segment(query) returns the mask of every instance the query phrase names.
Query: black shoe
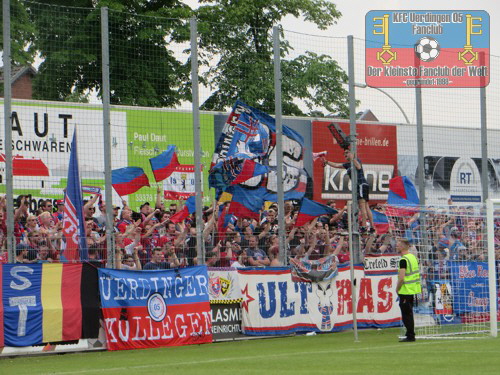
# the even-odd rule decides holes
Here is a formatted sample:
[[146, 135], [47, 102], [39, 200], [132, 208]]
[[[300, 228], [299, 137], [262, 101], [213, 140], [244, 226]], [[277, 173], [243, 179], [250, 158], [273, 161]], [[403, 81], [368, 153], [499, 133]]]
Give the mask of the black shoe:
[[415, 339], [403, 338], [404, 339], [400, 339], [399, 342], [413, 342], [417, 341]]

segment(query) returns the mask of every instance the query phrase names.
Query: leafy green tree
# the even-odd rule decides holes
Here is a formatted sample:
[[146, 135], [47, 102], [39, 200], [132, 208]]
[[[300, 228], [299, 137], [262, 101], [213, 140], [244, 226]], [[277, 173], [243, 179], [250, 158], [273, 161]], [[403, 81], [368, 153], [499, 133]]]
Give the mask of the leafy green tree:
[[168, 0], [144, 1], [138, 0], [97, 0], [42, 0], [41, 3], [28, 5], [28, 10], [36, 28], [36, 38], [33, 44], [43, 61], [39, 68], [39, 73], [34, 82], [34, 92], [37, 99], [64, 100], [83, 97], [90, 90], [94, 90], [100, 97], [102, 88], [101, 49], [101, 25], [100, 8], [105, 6], [109, 7], [110, 97], [112, 104], [152, 106], [174, 106], [189, 98], [188, 86], [189, 64], [181, 62], [169, 48], [174, 43], [186, 41], [189, 37], [187, 21], [191, 14], [191, 9], [179, 0]]
[[[202, 105], [202, 109], [223, 111], [232, 106], [236, 99], [240, 98], [250, 104], [270, 113], [274, 113], [274, 88], [272, 28], [288, 15], [300, 17], [317, 25], [318, 29], [324, 29], [333, 24], [340, 14], [332, 2], [324, 0], [255, 0], [251, 1], [237, 0], [201, 0], [202, 5], [196, 12], [200, 22], [198, 28], [200, 39], [200, 63], [207, 66], [201, 81], [211, 89], [212, 93]], [[297, 103], [305, 105], [309, 112], [325, 110], [329, 113], [348, 114], [347, 92], [342, 85], [347, 81], [347, 75], [330, 56], [309, 52], [292, 59], [287, 58], [292, 46], [281, 36], [283, 114], [291, 115], [306, 115]]]
[[[20, 0], [10, 0], [11, 45], [11, 59], [14, 65], [24, 65], [32, 63], [34, 59], [35, 52], [32, 45], [35, 29], [29, 18], [29, 14]], [[2, 43], [1, 48], [3, 52], [3, 7], [0, 6], [0, 35]]]

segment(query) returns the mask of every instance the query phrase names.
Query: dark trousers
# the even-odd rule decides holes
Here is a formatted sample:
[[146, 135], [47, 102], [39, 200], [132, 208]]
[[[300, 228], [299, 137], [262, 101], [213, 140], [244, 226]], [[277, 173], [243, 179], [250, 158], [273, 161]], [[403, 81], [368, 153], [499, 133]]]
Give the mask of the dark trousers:
[[404, 295], [398, 294], [399, 298], [399, 304], [401, 311], [403, 323], [406, 329], [406, 337], [411, 340], [415, 340], [414, 322], [413, 309], [414, 299], [414, 295]]

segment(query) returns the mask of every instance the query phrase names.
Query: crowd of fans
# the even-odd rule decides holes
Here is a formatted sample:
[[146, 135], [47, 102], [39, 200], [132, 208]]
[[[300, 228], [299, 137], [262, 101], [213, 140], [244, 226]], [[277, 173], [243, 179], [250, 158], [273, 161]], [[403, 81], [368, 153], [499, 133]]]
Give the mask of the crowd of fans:
[[[165, 269], [199, 264], [196, 242], [196, 219], [194, 214], [175, 224], [169, 219], [181, 209], [180, 203], [173, 203], [166, 207], [159, 190], [155, 204], [144, 202], [138, 212], [133, 211], [124, 200], [121, 207], [116, 206], [108, 207], [98, 194], [84, 202], [84, 216], [89, 258], [89, 262], [97, 267], [107, 266], [106, 209], [112, 209], [114, 221], [115, 264], [117, 268], [137, 270]], [[360, 234], [360, 247], [364, 254], [395, 254], [395, 240], [401, 236], [410, 240], [431, 277], [446, 278], [449, 272], [449, 262], [459, 260], [486, 260], [485, 214], [476, 208], [456, 206], [451, 203], [444, 208], [429, 207], [423, 212], [407, 211], [394, 211], [384, 205], [373, 205], [373, 209], [387, 214], [390, 224], [388, 233], [379, 233], [369, 227]], [[260, 220], [235, 218], [220, 232], [219, 216], [227, 209], [227, 204], [214, 203], [211, 207], [206, 206], [203, 210], [203, 237], [205, 252], [204, 264], [214, 267], [282, 266], [279, 255], [277, 204], [272, 204], [262, 212]], [[58, 262], [64, 245], [63, 224], [64, 200], [46, 200], [41, 202], [37, 212], [30, 214], [27, 196], [19, 196], [14, 214], [16, 247], [15, 262], [22, 263]], [[345, 207], [336, 207], [336, 201], [331, 201], [327, 204], [337, 210], [337, 214], [320, 216], [301, 228], [293, 226], [298, 213], [298, 205], [288, 200], [284, 206], [286, 233], [285, 256], [305, 260], [316, 260], [330, 255], [336, 256], [339, 263], [350, 262], [347, 212]], [[0, 197], [0, 261], [6, 262], [6, 210], [5, 197]], [[500, 215], [497, 211], [495, 226], [496, 259], [500, 261]]]

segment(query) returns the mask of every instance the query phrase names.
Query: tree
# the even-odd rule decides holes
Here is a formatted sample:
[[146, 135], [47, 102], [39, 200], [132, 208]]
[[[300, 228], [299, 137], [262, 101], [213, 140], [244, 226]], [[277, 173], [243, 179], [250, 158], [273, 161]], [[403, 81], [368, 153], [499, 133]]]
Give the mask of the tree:
[[[35, 29], [29, 18], [28, 12], [20, 0], [10, 0], [11, 45], [11, 60], [14, 65], [25, 65], [33, 62], [35, 52], [32, 45]], [[2, 42], [1, 48], [3, 52], [3, 7], [0, 7], [0, 35]]]
[[[198, 28], [200, 39], [200, 63], [208, 67], [203, 74], [201, 82], [207, 85], [213, 92], [202, 105], [202, 109], [223, 111], [232, 106], [237, 98], [270, 113], [274, 113], [274, 101], [272, 27], [288, 15], [300, 17], [317, 25], [319, 29], [324, 29], [333, 24], [340, 14], [333, 3], [323, 0], [257, 0], [249, 1], [227, 0], [203, 0], [199, 3], [209, 3], [200, 7], [195, 13], [200, 21]], [[347, 75], [331, 57], [308, 52], [293, 59], [286, 58], [291, 50], [290, 44], [281, 36], [282, 78], [282, 91], [283, 113], [289, 115], [305, 115], [298, 103], [305, 105], [310, 112], [324, 109], [329, 113], [333, 112], [344, 114], [348, 113], [347, 93], [342, 84], [347, 81]]]
[[36, 28], [36, 38], [33, 44], [43, 61], [39, 68], [39, 73], [34, 81], [34, 94], [36, 98], [54, 100], [65, 100], [72, 97], [81, 97], [90, 90], [95, 90], [100, 97], [102, 87], [101, 50], [101, 25], [100, 8], [105, 6], [109, 7], [110, 97], [112, 104], [152, 106], [174, 106], [190, 97], [187, 85], [190, 70], [188, 64], [181, 62], [169, 48], [173, 44], [190, 39], [186, 20], [191, 16], [191, 9], [177, 0], [154, 0], [150, 1], [132, 0], [125, 1], [115, 0], [76, 0], [68, 1], [46, 0], [39, 4], [31, 4], [28, 9]]

